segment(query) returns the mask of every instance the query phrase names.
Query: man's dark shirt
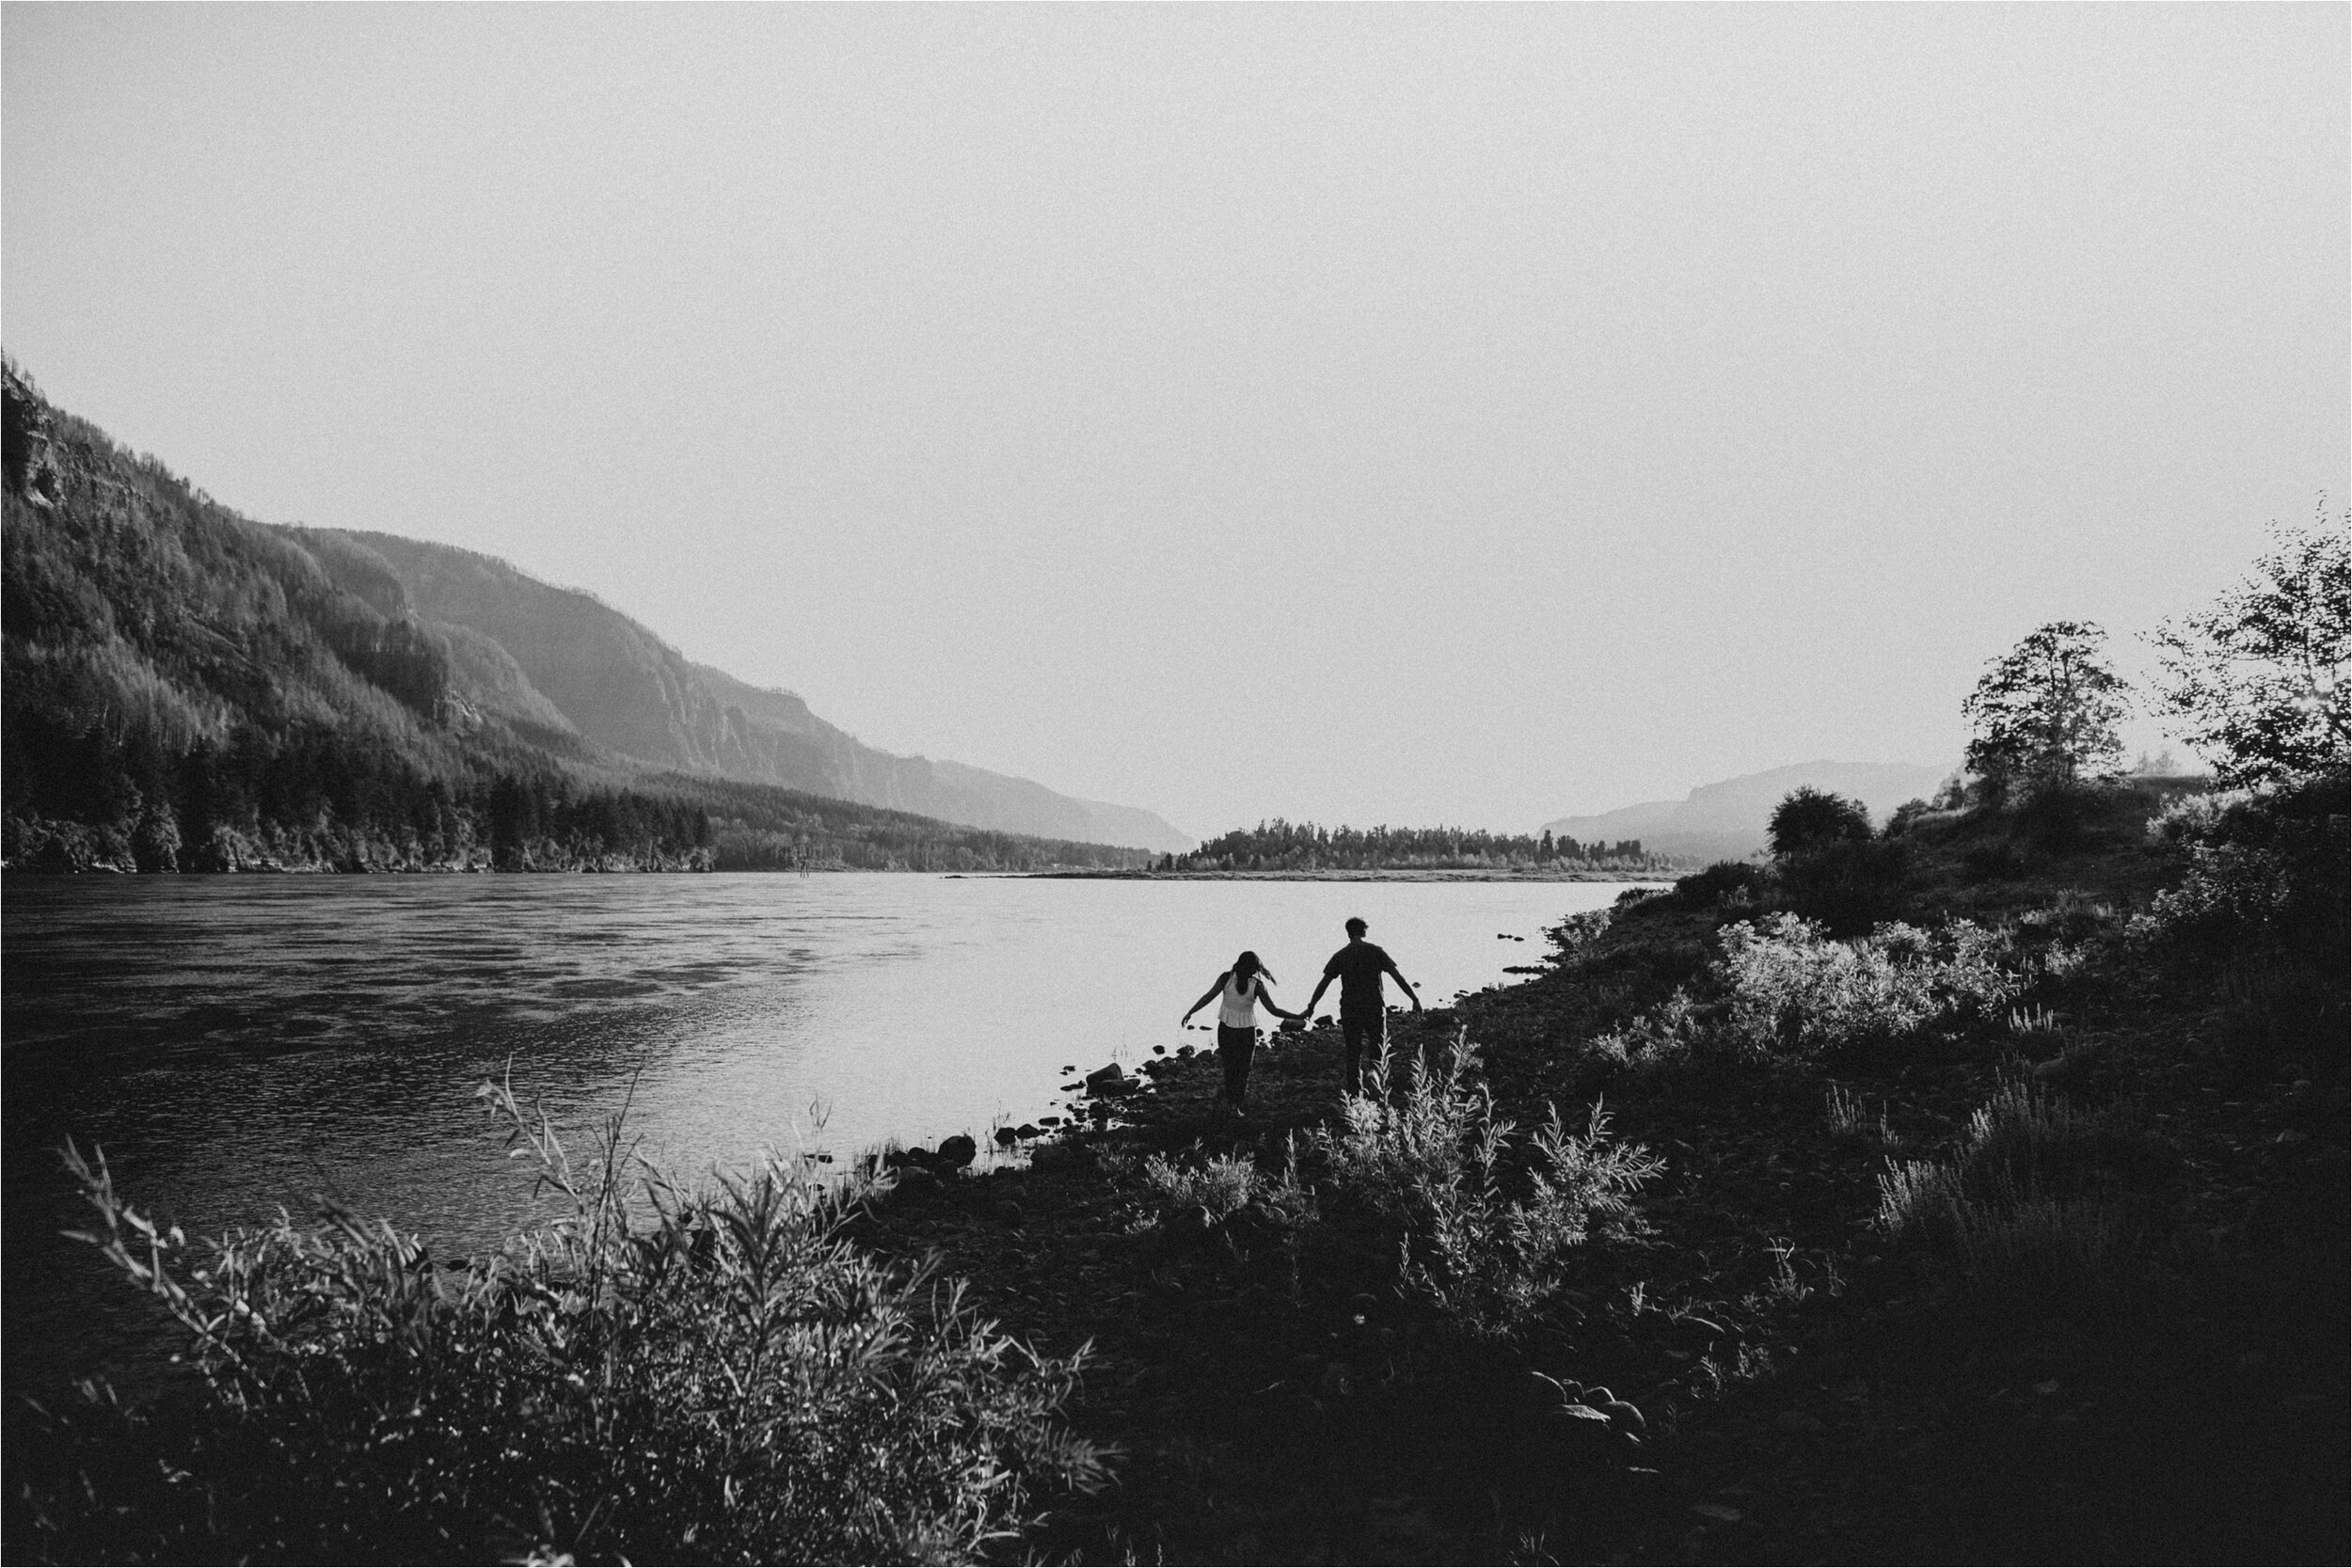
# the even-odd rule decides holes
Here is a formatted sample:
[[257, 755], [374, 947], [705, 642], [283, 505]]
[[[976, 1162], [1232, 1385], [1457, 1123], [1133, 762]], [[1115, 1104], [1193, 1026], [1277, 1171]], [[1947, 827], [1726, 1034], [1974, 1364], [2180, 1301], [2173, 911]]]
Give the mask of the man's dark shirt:
[[1382, 1007], [1382, 973], [1396, 973], [1394, 964], [1383, 948], [1366, 942], [1352, 942], [1331, 957], [1323, 973], [1325, 976], [1342, 979], [1341, 1008], [1342, 1015], [1369, 1016], [1380, 1014]]

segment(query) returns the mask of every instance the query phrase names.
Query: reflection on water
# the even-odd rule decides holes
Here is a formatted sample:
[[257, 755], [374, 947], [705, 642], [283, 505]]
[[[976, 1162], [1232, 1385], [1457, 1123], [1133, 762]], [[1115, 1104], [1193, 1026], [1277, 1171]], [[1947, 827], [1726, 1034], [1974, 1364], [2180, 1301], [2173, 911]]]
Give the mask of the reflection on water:
[[1347, 915], [1361, 912], [1430, 1003], [1490, 983], [1542, 951], [1540, 927], [1614, 898], [1615, 884], [1062, 881], [907, 876], [8, 879], [0, 910], [0, 1072], [5, 1078], [7, 1381], [87, 1368], [137, 1341], [140, 1305], [56, 1231], [79, 1220], [51, 1152], [67, 1135], [105, 1147], [123, 1191], [196, 1232], [213, 1233], [331, 1192], [456, 1249], [481, 1244], [529, 1213], [529, 1191], [469, 1093], [511, 1064], [517, 1088], [577, 1126], [616, 1108], [634, 1079], [630, 1123], [648, 1158], [687, 1174], [748, 1162], [769, 1149], [856, 1151], [890, 1136], [924, 1141], [1054, 1111], [1065, 1064], [1088, 1068], [1184, 1042], [1174, 1020], [1244, 945], [1266, 958], [1287, 1005], [1303, 1003]]

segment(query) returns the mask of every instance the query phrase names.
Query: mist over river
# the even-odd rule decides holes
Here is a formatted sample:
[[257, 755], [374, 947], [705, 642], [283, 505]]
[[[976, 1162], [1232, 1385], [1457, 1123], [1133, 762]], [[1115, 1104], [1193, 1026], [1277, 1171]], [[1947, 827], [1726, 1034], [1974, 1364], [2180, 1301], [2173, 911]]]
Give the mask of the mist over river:
[[266, 1220], [280, 1203], [301, 1215], [323, 1190], [456, 1250], [485, 1244], [532, 1212], [527, 1174], [470, 1097], [511, 1061], [516, 1087], [580, 1132], [635, 1090], [628, 1122], [648, 1159], [683, 1175], [750, 1163], [769, 1149], [851, 1155], [890, 1136], [922, 1142], [1064, 1111], [1065, 1065], [1085, 1070], [1211, 1037], [1179, 1032], [1175, 1020], [1245, 945], [1261, 953], [1287, 1006], [1298, 1007], [1358, 912], [1432, 1006], [1492, 983], [1545, 952], [1541, 930], [1569, 912], [1608, 906], [1622, 884], [1559, 882], [1090, 881], [896, 875], [8, 878], [0, 905], [0, 1075], [5, 1075], [6, 1376], [13, 1388], [135, 1357], [147, 1338], [143, 1303], [59, 1229], [83, 1218], [52, 1152], [67, 1136], [103, 1146], [126, 1196], [195, 1234]]

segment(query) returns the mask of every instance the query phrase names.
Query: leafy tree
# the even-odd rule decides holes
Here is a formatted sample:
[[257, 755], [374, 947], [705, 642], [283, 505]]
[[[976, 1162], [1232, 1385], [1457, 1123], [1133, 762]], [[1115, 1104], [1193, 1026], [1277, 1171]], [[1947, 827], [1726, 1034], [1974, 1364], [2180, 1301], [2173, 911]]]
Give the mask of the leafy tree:
[[1774, 855], [1790, 855], [1833, 843], [1867, 841], [1872, 832], [1867, 810], [1860, 802], [1807, 785], [1792, 790], [1775, 808], [1769, 821], [1770, 840]]
[[2122, 761], [2122, 748], [2116, 727], [2126, 712], [2124, 681], [2106, 666], [2103, 649], [2106, 635], [2097, 625], [2061, 621], [2041, 626], [1992, 666], [1962, 706], [1974, 730], [1964, 759], [1968, 770], [1983, 782], [1988, 798], [1999, 801], [2020, 785], [2032, 789], [2074, 784], [2086, 773], [2108, 772]]
[[2312, 527], [2272, 527], [2273, 550], [2256, 561], [2257, 575], [2225, 593], [2208, 610], [2160, 626], [2150, 639], [2163, 653], [2158, 695], [2162, 711], [2190, 721], [2185, 738], [2213, 761], [2219, 783], [2236, 784], [2281, 781], [2346, 766], [2352, 758], [2352, 722], [2344, 671], [2352, 646], [2352, 562], [2345, 537], [2352, 512], [2330, 520], [2323, 503]]

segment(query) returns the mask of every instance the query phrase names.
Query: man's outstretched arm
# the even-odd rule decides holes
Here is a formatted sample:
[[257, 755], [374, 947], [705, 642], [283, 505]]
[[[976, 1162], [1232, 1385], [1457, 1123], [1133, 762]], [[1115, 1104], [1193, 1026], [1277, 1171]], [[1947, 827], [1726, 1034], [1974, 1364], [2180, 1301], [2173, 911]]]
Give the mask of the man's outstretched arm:
[[1386, 973], [1395, 980], [1405, 990], [1412, 1003], [1413, 1009], [1418, 1012], [1423, 1010], [1422, 1003], [1410, 982], [1405, 977], [1391, 959], [1385, 965]]

